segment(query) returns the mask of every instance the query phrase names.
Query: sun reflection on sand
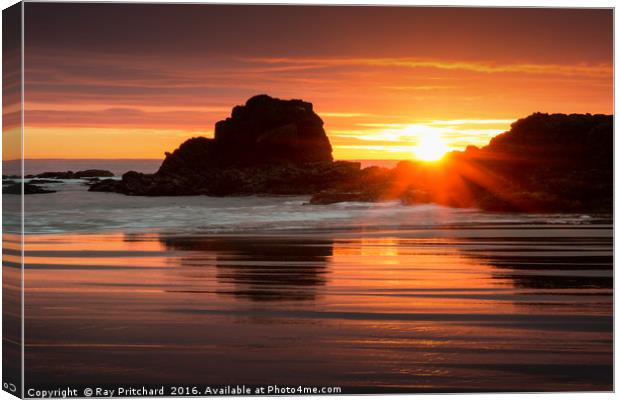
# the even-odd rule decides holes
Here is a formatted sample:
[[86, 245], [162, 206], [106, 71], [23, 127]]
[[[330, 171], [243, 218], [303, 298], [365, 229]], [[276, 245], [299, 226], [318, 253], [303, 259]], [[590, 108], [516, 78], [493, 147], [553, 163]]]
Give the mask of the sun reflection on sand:
[[[26, 324], [27, 368], [28, 380], [66, 379], [113, 381], [130, 378], [134, 383], [167, 377], [181, 382], [199, 380], [207, 370], [214, 383], [239, 379], [254, 384], [278, 376], [282, 384], [316, 384], [333, 381], [343, 386], [373, 385], [414, 390], [503, 390], [527, 387], [538, 390], [609, 388], [611, 365], [611, 236], [589, 229], [582, 232], [576, 226], [561, 226], [549, 231], [549, 237], [531, 240], [531, 235], [541, 235], [540, 228], [503, 229], [468, 226], [467, 230], [450, 229], [438, 230], [343, 232], [334, 235], [246, 236], [172, 236], [152, 234], [29, 235], [26, 250]], [[557, 258], [541, 258], [537, 250], [556, 248]], [[580, 277], [571, 277], [570, 263], [579, 263]], [[99, 366], [84, 376], [84, 360]], [[583, 259], [579, 249], [599, 249]], [[534, 259], [545, 265], [532, 269]]]

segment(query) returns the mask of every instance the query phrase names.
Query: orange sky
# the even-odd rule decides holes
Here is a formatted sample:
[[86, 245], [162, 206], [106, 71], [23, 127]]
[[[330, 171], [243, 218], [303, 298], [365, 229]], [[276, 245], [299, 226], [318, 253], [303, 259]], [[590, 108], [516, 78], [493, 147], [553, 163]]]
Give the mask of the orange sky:
[[[301, 98], [314, 104], [315, 110], [323, 119], [337, 159], [402, 159], [415, 157], [415, 146], [426, 132], [440, 134], [449, 149], [463, 149], [467, 144], [484, 145], [492, 136], [508, 129], [511, 121], [537, 111], [546, 112], [613, 113], [612, 18], [611, 10], [374, 8], [370, 7], [276, 7], [180, 5], [57, 4], [27, 3], [26, 12], [25, 157], [30, 158], [160, 158], [191, 136], [212, 135], [214, 123], [228, 116], [232, 107], [261, 92], [282, 98]], [[59, 18], [48, 18], [52, 9]]]

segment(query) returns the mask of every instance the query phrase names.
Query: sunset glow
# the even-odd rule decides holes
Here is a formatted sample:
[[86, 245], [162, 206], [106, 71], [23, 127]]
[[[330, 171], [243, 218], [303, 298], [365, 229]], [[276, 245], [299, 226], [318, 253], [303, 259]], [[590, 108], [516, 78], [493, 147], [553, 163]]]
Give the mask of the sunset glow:
[[418, 159], [425, 161], [435, 161], [443, 157], [443, 156], [448, 150], [446, 145], [440, 133], [435, 131], [428, 131], [420, 134], [419, 142], [415, 148], [415, 153]]
[[[116, 7], [103, 5], [67, 5], [67, 12], [51, 20], [44, 4], [28, 3], [25, 62], [26, 158], [160, 158], [191, 136], [212, 136], [215, 122], [229, 117], [233, 107], [262, 92], [282, 99], [300, 98], [311, 103], [324, 121], [335, 159], [383, 159], [438, 158], [446, 151], [463, 149], [468, 145], [484, 146], [495, 135], [509, 129], [513, 121], [537, 111], [613, 113], [612, 48], [608, 33], [612, 23], [611, 14], [603, 10], [584, 11], [533, 9], [465, 9], [308, 7], [301, 12], [293, 7], [269, 8], [237, 7], [179, 8], [161, 5], [123, 8], [126, 18], [110, 26], [101, 15], [117, 16]], [[221, 21], [240, 21], [234, 32]], [[317, 20], [322, 21], [322, 30], [308, 29]], [[168, 26], [165, 31], [154, 32], [148, 26]], [[439, 134], [413, 134], [421, 129]], [[212, 40], [227, 31], [226, 40]]]

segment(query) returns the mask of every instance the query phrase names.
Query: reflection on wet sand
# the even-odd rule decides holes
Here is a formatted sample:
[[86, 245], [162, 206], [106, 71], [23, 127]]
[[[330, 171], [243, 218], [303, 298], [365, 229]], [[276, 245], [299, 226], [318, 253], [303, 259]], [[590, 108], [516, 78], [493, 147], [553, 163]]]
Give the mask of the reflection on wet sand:
[[27, 271], [26, 374], [30, 382], [83, 383], [173, 383], [326, 385], [372, 389], [376, 391], [510, 391], [611, 390], [612, 378], [612, 233], [610, 225], [568, 226], [480, 227], [410, 230], [246, 236], [92, 235], [45, 235], [28, 237], [26, 248]]
[[[231, 290], [219, 289], [218, 293], [229, 293], [239, 297], [257, 301], [298, 300], [313, 300], [316, 293], [315, 287], [326, 283], [327, 263], [332, 254], [332, 242], [328, 240], [284, 240], [280, 238], [202, 238], [161, 236], [159, 240], [169, 249], [189, 252], [193, 255], [181, 258], [177, 261], [184, 267], [204, 266], [208, 267], [214, 264], [217, 268], [217, 280], [222, 287], [235, 286]], [[213, 255], [212, 260], [201, 257], [204, 253]]]
[[3, 236], [2, 273], [2, 316], [3, 320], [2, 331], [2, 338], [3, 342], [2, 351], [3, 380], [10, 388], [11, 392], [18, 394], [21, 390], [21, 366], [22, 336], [21, 311], [22, 305], [21, 292], [22, 288], [21, 267], [21, 236], [9, 233], [15, 227], [5, 225]]

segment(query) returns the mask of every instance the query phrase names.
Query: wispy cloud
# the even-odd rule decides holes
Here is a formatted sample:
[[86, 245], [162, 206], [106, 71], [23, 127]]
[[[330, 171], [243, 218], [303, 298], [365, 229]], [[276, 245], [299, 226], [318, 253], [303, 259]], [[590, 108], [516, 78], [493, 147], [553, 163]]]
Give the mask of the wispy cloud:
[[446, 125], [450, 126], [459, 125], [476, 125], [499, 124], [508, 124], [515, 121], [517, 119], [514, 118], [510, 119], [470, 119], [448, 120], [436, 120], [428, 122], [431, 125]]
[[347, 118], [366, 117], [371, 116], [371, 114], [363, 113], [354, 113], [334, 112], [322, 112], [321, 115], [325, 117], [342, 118]]
[[[535, 111], [560, 112], [610, 112], [613, 98], [613, 75], [610, 66], [594, 64], [562, 65], [552, 64], [508, 63], [500, 64], [481, 61], [398, 58], [287, 58], [265, 57], [261, 58], [215, 57], [180, 59], [107, 54], [63, 53], [55, 54], [40, 48], [26, 58], [26, 124], [37, 131], [41, 142], [50, 148], [59, 135], [108, 132], [104, 137], [117, 137], [124, 132], [146, 138], [153, 135], [161, 147], [155, 152], [155, 145], [151, 143], [149, 155], [137, 142], [134, 151], [144, 157], [158, 157], [162, 152], [171, 150], [170, 143], [177, 143], [185, 131], [187, 137], [213, 129], [214, 123], [230, 115], [231, 108], [257, 94], [264, 93], [283, 98], [301, 98], [314, 104], [314, 110], [325, 120], [325, 128], [334, 145], [336, 157], [361, 157], [365, 145], [368, 153], [405, 151], [417, 142], [416, 129], [428, 129], [440, 132], [451, 148], [464, 148], [467, 144], [484, 145], [494, 135], [507, 129], [515, 119]], [[66, 145], [66, 152], [92, 151], [87, 140], [79, 146]], [[117, 144], [110, 142], [110, 152]]]
[[315, 68], [320, 65], [325, 66], [342, 66], [346, 65], [395, 67], [399, 67], [415, 69], [426, 68], [446, 70], [460, 70], [484, 73], [515, 73], [565, 75], [599, 76], [604, 75], [611, 76], [614, 67], [610, 64], [555, 64], [523, 63], [501, 64], [479, 61], [456, 61], [409, 58], [247, 58], [243, 60], [268, 64], [285, 65], [306, 65]]
[[124, 128], [155, 128], [159, 130], [173, 129], [171, 130], [185, 129], [190, 130], [211, 129], [217, 119], [208, 113], [187, 111], [146, 112], [139, 109], [127, 108], [111, 108], [100, 110], [87, 111], [43, 110], [31, 110], [26, 113], [26, 124], [30, 127], [101, 127]]

